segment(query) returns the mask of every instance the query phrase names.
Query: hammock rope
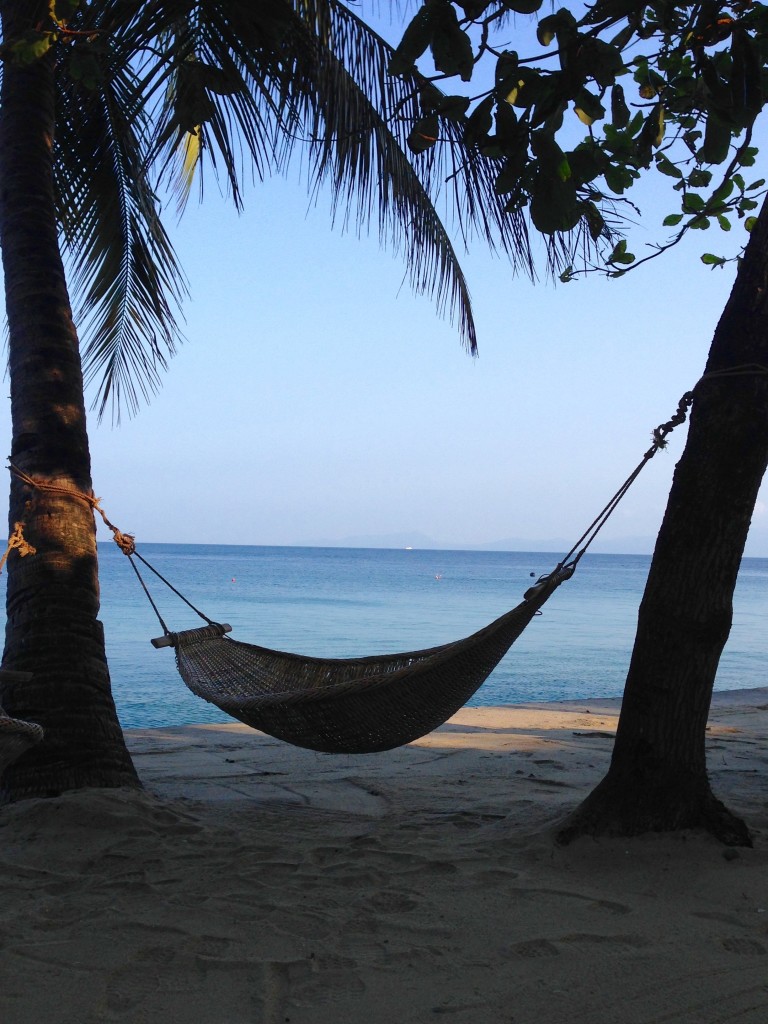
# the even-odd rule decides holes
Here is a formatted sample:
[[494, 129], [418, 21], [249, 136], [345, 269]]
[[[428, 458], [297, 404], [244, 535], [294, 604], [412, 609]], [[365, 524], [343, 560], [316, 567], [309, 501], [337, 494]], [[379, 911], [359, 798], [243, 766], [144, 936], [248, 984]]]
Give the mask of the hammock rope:
[[[191, 691], [236, 718], [279, 739], [314, 750], [336, 753], [374, 752], [399, 746], [423, 735], [445, 722], [471, 698], [555, 590], [573, 575], [577, 565], [648, 462], [666, 445], [669, 433], [685, 421], [697, 387], [707, 378], [768, 372], [766, 367], [753, 365], [706, 373], [694, 389], [683, 395], [673, 416], [652, 431], [653, 442], [638, 464], [569, 551], [552, 570], [526, 591], [520, 604], [476, 633], [457, 641], [424, 650], [349, 659], [308, 657], [269, 649], [227, 638], [230, 625], [213, 622], [137, 551], [133, 535], [123, 533], [108, 520], [97, 498], [76, 489], [35, 479], [11, 463], [10, 470], [28, 487], [81, 500], [99, 513], [132, 566], [163, 630], [163, 637], [151, 641], [157, 647], [173, 646], [179, 673]], [[133, 558], [137, 559], [206, 623], [201, 628], [170, 632]]]

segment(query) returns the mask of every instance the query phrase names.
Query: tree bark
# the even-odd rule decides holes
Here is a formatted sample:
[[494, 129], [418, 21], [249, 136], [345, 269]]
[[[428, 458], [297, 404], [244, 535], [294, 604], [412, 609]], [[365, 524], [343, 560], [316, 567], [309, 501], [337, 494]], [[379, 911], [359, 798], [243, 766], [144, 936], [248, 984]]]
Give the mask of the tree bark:
[[731, 845], [751, 845], [749, 830], [712, 793], [706, 770], [705, 731], [717, 667], [732, 623], [732, 597], [756, 499], [768, 462], [768, 199], [754, 227], [730, 296], [716, 330], [704, 376], [695, 389], [687, 441], [676, 470], [643, 597], [612, 760], [608, 774], [561, 830], [560, 839], [565, 842], [580, 834], [631, 834], [701, 827]]
[[[99, 600], [95, 531], [91, 506], [81, 499], [30, 487], [14, 477], [11, 482], [9, 526], [21, 523], [26, 541], [37, 550], [23, 558], [14, 550], [8, 559], [7, 620], [3, 668], [34, 672], [32, 682], [4, 686], [0, 699], [10, 715], [40, 723], [45, 728], [45, 740], [22, 756], [2, 777], [6, 795], [13, 799], [54, 794], [86, 786], [138, 786], [138, 780], [125, 744], [111, 693], [102, 626], [98, 620]], [[33, 479], [92, 494], [80, 356], [59, 247], [53, 195], [52, 154], [55, 108], [55, 64], [51, 53], [27, 65], [5, 60], [0, 107], [0, 230], [8, 323], [12, 426], [12, 462]], [[47, 3], [0, 2], [5, 43], [44, 21]]]

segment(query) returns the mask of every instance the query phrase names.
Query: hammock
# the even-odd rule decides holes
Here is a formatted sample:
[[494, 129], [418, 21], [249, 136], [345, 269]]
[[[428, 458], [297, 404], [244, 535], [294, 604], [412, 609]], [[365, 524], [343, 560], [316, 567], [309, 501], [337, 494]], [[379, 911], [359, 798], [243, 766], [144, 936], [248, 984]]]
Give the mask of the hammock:
[[[42, 740], [44, 733], [40, 725], [22, 720], [8, 717], [0, 705], [0, 778], [8, 766], [16, 760], [28, 749]], [[0, 682], [22, 682], [27, 681], [32, 677], [31, 673], [13, 671], [0, 668]]]
[[426, 650], [352, 659], [321, 659], [280, 652], [226, 638], [230, 626], [214, 623], [154, 640], [155, 646], [174, 646], [179, 673], [191, 691], [245, 724], [297, 746], [328, 753], [373, 753], [404, 745], [442, 725], [471, 698], [556, 588], [574, 573], [569, 564], [537, 582], [518, 606], [468, 638]]
[[[164, 636], [151, 642], [157, 647], [174, 647], [179, 674], [191, 691], [244, 723], [297, 746], [328, 753], [359, 753], [383, 751], [408, 743], [444, 723], [471, 698], [556, 588], [574, 573], [576, 565], [647, 462], [667, 444], [666, 436], [684, 421], [694, 393], [685, 392], [672, 419], [653, 430], [653, 443], [631, 474], [556, 568], [526, 592], [521, 603], [486, 627], [462, 640], [425, 650], [354, 659], [324, 659], [299, 656], [236, 641], [224, 636], [232, 627], [211, 621], [138, 553], [132, 536], [120, 532], [107, 518], [96, 499], [90, 494], [36, 480], [11, 463], [10, 470], [30, 488], [53, 491], [85, 502], [98, 511], [131, 564], [164, 630]], [[134, 561], [134, 555], [208, 624], [204, 627], [180, 632], [169, 631]], [[9, 541], [9, 549], [24, 542], [19, 523], [19, 536]]]

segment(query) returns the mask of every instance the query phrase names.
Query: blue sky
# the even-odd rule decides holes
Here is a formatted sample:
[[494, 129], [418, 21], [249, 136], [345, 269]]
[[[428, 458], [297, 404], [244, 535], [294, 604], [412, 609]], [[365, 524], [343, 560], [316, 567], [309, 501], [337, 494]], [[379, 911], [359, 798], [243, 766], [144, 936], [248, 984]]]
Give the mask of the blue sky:
[[[362, 543], [468, 546], [505, 542], [519, 548], [567, 549], [630, 472], [650, 443], [650, 430], [673, 414], [680, 396], [696, 383], [733, 279], [733, 268], [713, 272], [698, 262], [701, 251], [735, 252], [736, 241], [712, 230], [619, 280], [591, 279], [566, 285], [532, 284], [476, 244], [464, 260], [479, 331], [480, 358], [473, 360], [461, 348], [456, 328], [438, 317], [429, 298], [412, 296], [400, 261], [379, 248], [378, 239], [332, 230], [327, 199], [311, 207], [296, 175], [255, 185], [247, 195], [247, 213], [240, 217], [208, 187], [204, 208], [192, 204], [172, 236], [190, 281], [191, 297], [185, 307], [187, 338], [152, 404], [117, 428], [91, 420], [94, 487], [112, 521], [144, 542], [263, 544]], [[641, 476], [603, 534], [598, 550], [651, 551], [675, 463], [682, 450], [686, 431], [679, 428]], [[747, 553], [768, 557], [768, 497], [763, 487]], [[640, 256], [646, 243], [663, 239], [644, 218], [634, 233], [631, 248]], [[670, 180], [656, 174], [648, 199], [651, 208]], [[8, 411], [4, 403], [0, 428], [10, 435]]]
[[[241, 218], [211, 195], [210, 206], [190, 209], [174, 238], [189, 275], [192, 297], [186, 308], [187, 339], [151, 406], [115, 430], [107, 423], [93, 430], [94, 485], [113, 521], [147, 541], [265, 544], [352, 543], [367, 539], [460, 546], [515, 539], [515, 546], [570, 546], [646, 451], [651, 428], [668, 418], [702, 371], [709, 343], [732, 282], [733, 270], [711, 271], [699, 263], [702, 239], [619, 280], [592, 279], [567, 285], [531, 284], [478, 247], [465, 261], [479, 328], [480, 358], [473, 360], [461, 349], [456, 329], [436, 316], [431, 301], [411, 295], [400, 263], [371, 239], [331, 230], [327, 204], [311, 209], [299, 183], [278, 179], [254, 188]], [[604, 550], [650, 550], [685, 433], [680, 429], [646, 469], [604, 533]], [[763, 492], [750, 551], [768, 555], [768, 526]]]

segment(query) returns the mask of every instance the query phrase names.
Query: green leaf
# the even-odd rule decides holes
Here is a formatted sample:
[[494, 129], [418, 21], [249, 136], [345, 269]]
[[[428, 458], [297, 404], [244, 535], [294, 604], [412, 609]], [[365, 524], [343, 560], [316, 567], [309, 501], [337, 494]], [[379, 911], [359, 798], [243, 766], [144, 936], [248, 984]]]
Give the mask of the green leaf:
[[666, 216], [663, 222], [663, 226], [671, 227], [676, 226], [681, 222], [683, 218], [683, 214], [674, 214]]
[[562, 7], [559, 11], [540, 20], [537, 27], [537, 37], [541, 45], [548, 46], [556, 37], [561, 45], [567, 37], [575, 37], [577, 22], [573, 15]]
[[637, 174], [622, 164], [611, 164], [604, 170], [604, 177], [607, 185], [610, 190], [618, 195], [622, 195], [626, 189], [632, 186]]
[[445, 97], [437, 108], [437, 113], [444, 117], [456, 122], [460, 122], [464, 120], [467, 111], [471, 102], [469, 97], [455, 95]]
[[407, 144], [411, 151], [418, 154], [427, 151], [435, 145], [439, 136], [439, 119], [437, 114], [431, 114], [417, 121], [408, 137]]
[[578, 185], [589, 183], [605, 171], [607, 164], [607, 158], [600, 148], [590, 139], [579, 145], [575, 150], [568, 152], [567, 157], [574, 181]]
[[54, 20], [60, 25], [64, 25], [75, 13], [80, 5], [81, 0], [53, 0], [50, 4], [50, 13]]
[[700, 153], [702, 161], [712, 164], [722, 163], [728, 156], [732, 136], [731, 128], [720, 119], [711, 109], [707, 117], [704, 140]]
[[612, 123], [614, 127], [619, 128], [626, 127], [630, 119], [630, 111], [626, 103], [623, 87], [619, 84], [615, 84], [611, 91], [611, 109]]
[[663, 154], [657, 154], [655, 158], [656, 168], [663, 174], [678, 179], [682, 178], [683, 174], [679, 167], [675, 165]]
[[434, 27], [433, 23], [432, 10], [429, 4], [425, 4], [417, 13], [407, 27], [399, 44], [396, 48], [388, 66], [388, 74], [395, 76], [409, 73], [420, 56], [426, 51], [430, 44]]
[[722, 230], [727, 231], [731, 231], [731, 223], [728, 218], [721, 214], [718, 214], [717, 217], [718, 222]]
[[508, 104], [523, 108], [531, 107], [542, 97], [542, 91], [546, 86], [547, 78], [539, 74], [536, 70], [521, 66], [513, 77], [513, 84], [508, 94], [504, 98]]
[[702, 263], [712, 267], [723, 267], [727, 263], [725, 259], [710, 253], [703, 253], [700, 258]]
[[464, 82], [471, 79], [474, 66], [472, 45], [468, 35], [460, 27], [455, 10], [451, 4], [443, 3], [435, 7], [436, 15], [433, 20], [433, 28], [430, 46], [436, 69], [447, 76], [459, 75]]
[[574, 100], [574, 109], [580, 121], [589, 127], [596, 121], [602, 119], [605, 115], [605, 110], [598, 98], [585, 88], [581, 88]]
[[584, 210], [584, 215], [586, 219], [589, 232], [592, 239], [595, 242], [606, 233], [606, 225], [605, 220], [601, 213], [593, 202], [586, 202]]
[[688, 186], [694, 188], [704, 188], [708, 187], [712, 179], [712, 172], [702, 169], [696, 169], [688, 176]]
[[730, 179], [726, 179], [712, 194], [710, 202], [721, 203], [728, 199], [734, 190], [734, 182]]
[[515, 13], [524, 14], [532, 14], [539, 10], [543, 4], [543, 0], [503, 0], [504, 6]]
[[81, 46], [75, 46], [70, 50], [68, 64], [69, 73], [73, 80], [81, 82], [84, 87], [92, 90], [98, 88], [102, 75], [101, 65], [97, 56], [91, 48], [87, 49]]
[[494, 184], [494, 190], [497, 195], [503, 195], [511, 193], [517, 190], [520, 186], [522, 169], [524, 169], [524, 159], [521, 168], [520, 163], [509, 159], [498, 175]]
[[466, 16], [473, 19], [480, 16], [485, 10], [488, 5], [488, 0], [457, 0], [458, 4], [463, 10]]
[[43, 57], [55, 44], [59, 38], [59, 33], [55, 31], [49, 32], [27, 32], [21, 38], [16, 40], [10, 45], [9, 50], [13, 60], [20, 65], [29, 65]]
[[590, 74], [599, 87], [606, 88], [613, 85], [617, 76], [621, 75], [624, 71], [624, 62], [620, 51], [616, 46], [597, 38], [584, 39], [584, 46], [588, 57]]
[[472, 147], [488, 136], [493, 124], [492, 112], [495, 100], [493, 96], [488, 96], [477, 105], [467, 120], [464, 132], [464, 141], [467, 146]]
[[746, 230], [751, 233], [757, 223], [758, 218], [754, 216], [750, 216], [745, 219], [744, 224]]
[[549, 133], [542, 130], [531, 134], [530, 141], [532, 152], [538, 159], [542, 172], [546, 175], [565, 181], [571, 178], [571, 172], [568, 160], [561, 148]]
[[538, 25], [536, 33], [539, 43], [543, 46], [549, 46], [552, 41], [556, 38], [556, 28], [557, 20], [556, 15], [551, 15], [541, 20]]
[[688, 192], [683, 199], [683, 208], [686, 213], [698, 213], [704, 209], [705, 205], [703, 197], [696, 193]]
[[583, 214], [574, 185], [570, 181], [566, 181], [540, 170], [534, 179], [530, 207], [531, 218], [536, 229], [545, 234], [570, 231], [577, 225]]

